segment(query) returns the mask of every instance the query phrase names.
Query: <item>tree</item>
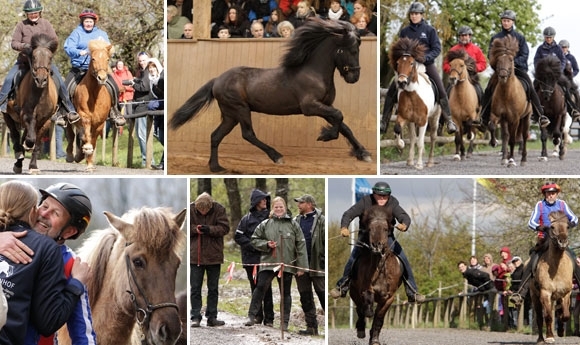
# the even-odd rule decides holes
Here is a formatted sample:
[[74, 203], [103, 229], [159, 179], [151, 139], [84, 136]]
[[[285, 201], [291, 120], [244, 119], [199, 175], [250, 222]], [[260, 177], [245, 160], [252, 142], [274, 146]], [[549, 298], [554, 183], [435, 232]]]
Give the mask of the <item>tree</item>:
[[242, 217], [241, 202], [240, 194], [238, 186], [238, 180], [234, 178], [225, 178], [224, 182], [226, 189], [229, 203], [230, 207], [229, 211], [230, 221], [230, 229], [234, 232]]

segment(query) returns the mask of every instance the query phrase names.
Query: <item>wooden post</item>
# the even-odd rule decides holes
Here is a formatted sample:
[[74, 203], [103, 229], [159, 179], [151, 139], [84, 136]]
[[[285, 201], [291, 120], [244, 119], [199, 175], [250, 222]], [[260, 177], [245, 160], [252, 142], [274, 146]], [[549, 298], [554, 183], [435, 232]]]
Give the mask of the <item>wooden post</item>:
[[206, 1], [193, 1], [193, 39], [207, 39], [211, 38], [211, 8]]

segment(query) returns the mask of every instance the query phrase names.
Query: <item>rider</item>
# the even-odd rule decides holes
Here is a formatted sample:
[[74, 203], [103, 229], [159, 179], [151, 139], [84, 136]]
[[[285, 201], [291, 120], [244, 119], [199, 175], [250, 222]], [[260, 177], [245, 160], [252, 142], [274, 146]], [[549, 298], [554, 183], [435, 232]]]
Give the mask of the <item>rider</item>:
[[[543, 110], [538, 97], [532, 85], [530, 78], [527, 73], [528, 69], [528, 61], [529, 50], [524, 36], [515, 30], [513, 26], [516, 20], [516, 13], [511, 10], [506, 10], [501, 13], [502, 30], [491, 38], [488, 51], [491, 51], [491, 47], [494, 40], [510, 36], [514, 37], [518, 42], [519, 47], [518, 52], [514, 59], [514, 72], [516, 76], [523, 84], [527, 91], [528, 97], [531, 102], [533, 111], [532, 118], [535, 122], [539, 122], [541, 127], [545, 127], [550, 124], [550, 120], [543, 114]], [[484, 127], [488, 125], [491, 113], [491, 101], [493, 93], [497, 84], [497, 77], [492, 76], [487, 85], [482, 102], [481, 117], [481, 122]]]
[[[420, 2], [415, 2], [410, 5], [408, 16], [410, 20], [410, 24], [401, 30], [399, 34], [400, 38], [418, 39], [426, 47], [424, 64], [426, 69], [426, 73], [435, 84], [437, 88], [439, 96], [439, 103], [441, 106], [441, 116], [447, 124], [447, 130], [449, 134], [454, 133], [457, 129], [451, 118], [447, 95], [440, 76], [434, 63], [436, 58], [441, 53], [441, 44], [436, 30], [423, 19], [423, 14], [425, 11], [425, 6]], [[387, 124], [397, 100], [397, 83], [393, 81], [389, 87], [386, 95], [384, 108], [380, 126], [381, 133], [385, 133]]]
[[[562, 73], [564, 70], [568, 60], [567, 60], [561, 47], [555, 43], [554, 37], [556, 33], [555, 29], [551, 27], [546, 27], [543, 32], [544, 38], [543, 44], [538, 47], [534, 59], [534, 66], [537, 67], [538, 62], [543, 58], [549, 56], [555, 56], [560, 60]], [[558, 83], [564, 91], [566, 101], [567, 111], [575, 122], [580, 116], [580, 112], [574, 107], [574, 103], [571, 98], [570, 89], [569, 85], [560, 79]]]
[[572, 77], [575, 77], [579, 72], [580, 71], [576, 58], [569, 51], [570, 45], [569, 41], [564, 39], [559, 42], [559, 46], [561, 47], [564, 54], [564, 55], [569, 62], [571, 66], [572, 70]]
[[[25, 48], [30, 48], [32, 35], [44, 33], [58, 41], [58, 37], [50, 22], [42, 17], [43, 7], [39, 0], [26, 0], [22, 9], [26, 14], [26, 19], [18, 23], [13, 33], [11, 45], [12, 49], [22, 53]], [[79, 120], [79, 116], [76, 112], [72, 103], [66, 91], [63, 80], [57, 67], [52, 62], [51, 69], [53, 78], [58, 90], [61, 107], [67, 112], [68, 122], [73, 123]], [[15, 64], [6, 76], [0, 92], [0, 112], [6, 113], [8, 97], [15, 91], [14, 79], [20, 67], [20, 62], [17, 60]], [[57, 125], [66, 125], [62, 117], [58, 117], [55, 122]]]
[[[79, 15], [80, 23], [73, 31], [65, 41], [64, 48], [67, 54], [70, 58], [72, 67], [66, 79], [66, 85], [69, 86], [73, 79], [79, 81], [81, 76], [85, 74], [89, 67], [91, 60], [90, 53], [88, 49], [88, 45], [89, 41], [97, 39], [103, 40], [110, 44], [107, 33], [96, 26], [98, 19], [98, 15], [91, 9], [84, 9]], [[112, 100], [112, 106], [110, 111], [109, 118], [113, 120], [116, 126], [121, 127], [127, 122], [120, 112], [120, 106], [118, 102], [118, 98], [119, 92], [118, 87], [110, 73], [108, 73], [107, 88], [111, 94]]]
[[[478, 99], [481, 100], [483, 93], [481, 86], [475, 77], [479, 73], [484, 71], [487, 67], [487, 63], [486, 58], [479, 46], [472, 43], [471, 39], [473, 32], [469, 26], [461, 26], [458, 30], [458, 43], [449, 49], [452, 51], [464, 49], [468, 55], [472, 57], [475, 61], [475, 70], [468, 69], [468, 71], [474, 82], [472, 82], [478, 95]], [[443, 63], [443, 71], [447, 74], [449, 74], [451, 69], [449, 62], [446, 58]]]
[[[372, 188], [373, 194], [365, 196], [343, 214], [341, 221], [341, 236], [348, 237], [350, 233], [348, 227], [352, 220], [357, 217], [361, 220], [365, 211], [376, 205], [391, 208], [393, 216], [393, 226], [396, 220], [400, 223], [395, 226], [401, 231], [406, 232], [411, 222], [410, 217], [400, 205], [397, 199], [391, 195], [391, 189], [389, 184], [385, 182], [377, 182]], [[410, 264], [401, 246], [396, 240], [393, 233], [388, 234], [388, 243], [392, 248], [394, 253], [397, 255], [404, 266], [404, 280], [406, 292], [409, 302], [415, 302], [420, 303], [424, 301], [425, 297], [419, 294]], [[335, 288], [329, 292], [334, 299], [346, 296], [353, 264], [360, 255], [361, 250], [359, 246], [354, 246], [350, 257], [345, 266], [343, 276], [337, 283]], [[368, 242], [368, 232], [364, 228], [359, 228], [359, 242]], [[363, 225], [359, 223], [359, 227]]]
[[[528, 223], [528, 227], [537, 232], [537, 242], [534, 248], [530, 250], [530, 258], [528, 263], [525, 267], [522, 276], [522, 282], [519, 290], [510, 297], [511, 301], [517, 304], [521, 303], [527, 294], [529, 289], [528, 280], [531, 278], [532, 272], [536, 265], [539, 257], [547, 248], [548, 242], [546, 241], [547, 233], [551, 223], [549, 217], [550, 212], [561, 211], [565, 213], [568, 219], [568, 227], [573, 229], [578, 223], [578, 217], [574, 214], [565, 201], [558, 199], [561, 188], [554, 182], [547, 182], [541, 188], [544, 199], [537, 203], [532, 213]], [[565, 251], [571, 258], [574, 265], [574, 276], [579, 282], [580, 274], [580, 266], [576, 265], [576, 256], [569, 248]]]

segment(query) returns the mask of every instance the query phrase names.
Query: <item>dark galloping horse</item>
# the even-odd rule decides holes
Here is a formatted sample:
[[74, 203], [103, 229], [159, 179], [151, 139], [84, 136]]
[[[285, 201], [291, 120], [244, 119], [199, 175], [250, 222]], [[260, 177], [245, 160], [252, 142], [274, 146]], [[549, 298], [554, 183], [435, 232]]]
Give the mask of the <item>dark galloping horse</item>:
[[318, 140], [325, 141], [337, 139], [340, 133], [346, 137], [352, 147], [352, 154], [360, 160], [371, 161], [370, 154], [357, 140], [350, 129], [343, 121], [343, 113], [332, 106], [335, 98], [334, 72], [336, 68], [347, 83], [356, 83], [360, 77], [359, 55], [360, 37], [352, 24], [345, 22], [325, 21], [313, 18], [296, 30], [288, 46], [288, 50], [284, 56], [280, 67], [268, 69], [244, 67], [234, 67], [205, 84], [176, 111], [170, 121], [170, 127], [175, 130], [193, 118], [216, 98], [221, 112], [222, 122], [211, 135], [211, 151], [209, 165], [211, 172], [217, 172], [225, 170], [218, 162], [218, 148], [224, 137], [230, 133], [236, 125], [240, 124], [243, 138], [264, 151], [274, 163], [283, 163], [283, 156], [273, 148], [257, 138], [252, 127], [251, 111], [274, 115], [304, 114], [306, 116], [321, 116], [331, 125], [322, 129]]
[[541, 136], [542, 148], [540, 160], [547, 161], [547, 157], [546, 140], [551, 133], [553, 144], [559, 147], [559, 158], [562, 160], [566, 151], [565, 146], [565, 141], [563, 136], [566, 112], [565, 95], [563, 90], [559, 83], [560, 82], [567, 84], [569, 80], [562, 74], [560, 60], [554, 56], [547, 56], [539, 61], [535, 69], [535, 74], [534, 87], [544, 109], [544, 113], [550, 120], [549, 126], [541, 129]]
[[29, 61], [29, 66], [23, 65], [30, 70], [24, 76], [18, 88], [15, 100], [10, 100], [7, 105], [7, 111], [4, 115], [4, 119], [10, 131], [16, 161], [13, 167], [14, 173], [18, 174], [22, 173], [22, 169], [24, 157], [24, 151], [32, 151], [29, 167], [30, 173], [35, 174], [40, 172], [37, 166], [37, 159], [42, 146], [42, 134], [50, 127], [50, 118], [57, 111], [58, 95], [56, 86], [52, 78], [51, 69], [52, 57], [58, 45], [57, 41], [44, 34], [36, 34], [31, 39], [31, 47], [20, 53]]
[[[380, 332], [383, 326], [386, 313], [394, 300], [396, 291], [401, 284], [403, 271], [397, 258], [388, 245], [388, 235], [393, 231], [391, 210], [380, 206], [374, 206], [365, 212], [362, 221], [368, 231], [369, 244], [358, 244], [365, 246], [353, 268], [353, 276], [350, 283], [350, 296], [356, 305], [357, 317], [356, 327], [358, 338], [365, 338], [365, 317], [373, 317], [369, 341], [369, 345], [380, 345], [379, 338]], [[376, 302], [376, 308], [373, 314], [373, 306]]]

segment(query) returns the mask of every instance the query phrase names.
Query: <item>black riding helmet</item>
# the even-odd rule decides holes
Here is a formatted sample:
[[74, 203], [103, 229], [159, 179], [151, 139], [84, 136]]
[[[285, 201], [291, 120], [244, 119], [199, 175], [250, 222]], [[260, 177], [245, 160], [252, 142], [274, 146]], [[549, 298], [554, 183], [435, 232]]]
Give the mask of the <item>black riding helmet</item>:
[[516, 20], [516, 13], [512, 10], [505, 10], [500, 14], [500, 18], [503, 19], [509, 19], [515, 22]]
[[425, 11], [425, 6], [420, 2], [416, 2], [412, 3], [409, 9], [408, 13], [424, 13]]
[[383, 195], [390, 195], [391, 193], [391, 189], [389, 184], [381, 181], [382, 182], [377, 182], [372, 188], [372, 190], [374, 194]]
[[85, 232], [90, 220], [92, 213], [92, 207], [89, 197], [78, 187], [69, 183], [58, 183], [50, 186], [48, 188], [39, 190], [42, 196], [40, 202], [41, 203], [48, 197], [52, 197], [60, 203], [69, 213], [71, 217], [69, 224], [75, 227], [79, 231], [70, 239], [75, 239]]
[[26, 0], [23, 6], [23, 11], [27, 13], [34, 12], [39, 12], [43, 10], [43, 6], [41, 4], [39, 0]]
[[556, 34], [556, 32], [554, 28], [552, 27], [546, 27], [543, 31], [543, 36], [546, 37], [554, 37]]

